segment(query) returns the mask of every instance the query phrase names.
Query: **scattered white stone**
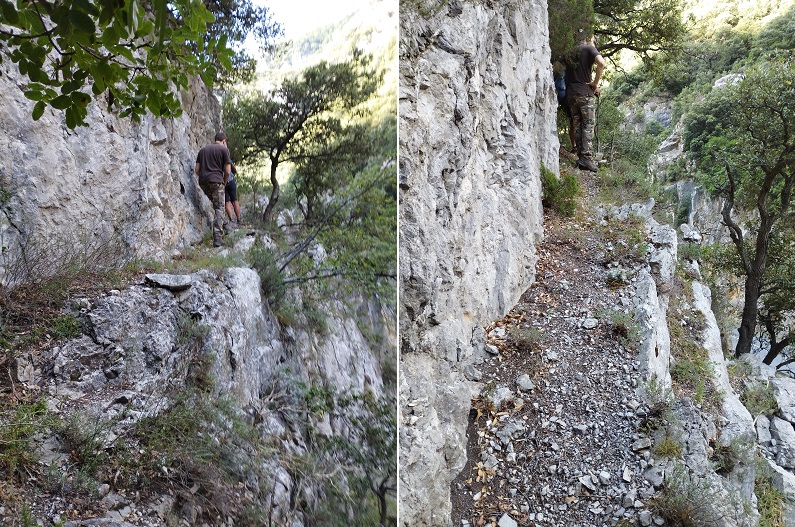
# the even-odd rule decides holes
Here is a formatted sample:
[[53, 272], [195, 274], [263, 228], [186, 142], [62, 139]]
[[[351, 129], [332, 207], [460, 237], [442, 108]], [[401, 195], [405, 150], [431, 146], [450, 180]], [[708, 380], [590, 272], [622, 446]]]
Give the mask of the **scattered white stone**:
[[514, 519], [510, 517], [508, 513], [504, 513], [498, 522], [498, 527], [518, 527], [518, 523]]
[[491, 338], [504, 338], [506, 335], [506, 331], [504, 327], [496, 327], [490, 331], [488, 335]]
[[583, 476], [579, 478], [579, 481], [582, 486], [589, 490], [593, 492], [595, 492], [597, 488], [592, 479], [591, 476], [587, 475], [589, 476]]
[[518, 378], [516, 382], [518, 387], [521, 391], [529, 391], [534, 390], [535, 386], [528, 374], [523, 374]]
[[598, 324], [598, 320], [594, 318], [586, 318], [583, 322], [582, 326], [586, 329], [592, 329], [596, 328]]
[[608, 485], [610, 481], [611, 477], [611, 475], [606, 471], [601, 471], [598, 476], [599, 480], [602, 485]]

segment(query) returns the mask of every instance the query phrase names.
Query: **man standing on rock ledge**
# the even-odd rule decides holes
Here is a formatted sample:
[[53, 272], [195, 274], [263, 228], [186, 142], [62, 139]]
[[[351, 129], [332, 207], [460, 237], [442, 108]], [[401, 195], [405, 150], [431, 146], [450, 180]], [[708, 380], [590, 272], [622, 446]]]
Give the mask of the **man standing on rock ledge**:
[[225, 186], [229, 179], [231, 171], [231, 157], [227, 145], [227, 137], [225, 133], [219, 131], [215, 137], [215, 142], [202, 147], [197, 156], [195, 167], [195, 172], [199, 178], [199, 185], [212, 203], [214, 211], [213, 232], [213, 247], [221, 247], [224, 228]]
[[[568, 59], [571, 63], [567, 65], [566, 86], [566, 91], [570, 106], [572, 121], [572, 126], [575, 130], [578, 153], [578, 168], [597, 172], [597, 167], [593, 159], [593, 140], [595, 121], [595, 96], [600, 95], [601, 91], [598, 86], [605, 66], [605, 60], [594, 45], [593, 36], [581, 28], [578, 32], [579, 43], [573, 56]], [[595, 78], [591, 80], [593, 64], [597, 64]]]

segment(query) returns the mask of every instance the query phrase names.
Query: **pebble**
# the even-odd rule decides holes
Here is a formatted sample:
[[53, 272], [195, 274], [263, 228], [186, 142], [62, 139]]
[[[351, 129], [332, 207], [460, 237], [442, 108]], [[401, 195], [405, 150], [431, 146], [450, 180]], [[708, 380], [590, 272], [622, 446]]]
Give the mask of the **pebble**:
[[586, 329], [592, 329], [596, 328], [598, 324], [598, 320], [594, 318], [586, 318], [583, 322], [582, 326]]
[[518, 388], [522, 391], [532, 391], [535, 387], [534, 383], [533, 383], [528, 374], [523, 374], [517, 379], [516, 383]]
[[518, 527], [517, 521], [510, 517], [509, 513], [505, 513], [498, 522], [498, 527]]

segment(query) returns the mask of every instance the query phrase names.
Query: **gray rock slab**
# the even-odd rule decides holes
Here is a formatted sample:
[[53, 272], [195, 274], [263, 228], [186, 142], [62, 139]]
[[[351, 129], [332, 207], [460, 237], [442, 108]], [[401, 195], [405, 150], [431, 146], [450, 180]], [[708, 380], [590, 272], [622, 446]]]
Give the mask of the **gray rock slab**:
[[149, 285], [166, 289], [174, 292], [186, 290], [191, 286], [193, 279], [191, 275], [156, 274], [155, 274], [147, 274], [145, 277], [145, 282]]
[[774, 396], [780, 409], [780, 416], [791, 423], [795, 423], [795, 379], [787, 378], [775, 378], [771, 380], [773, 387]]

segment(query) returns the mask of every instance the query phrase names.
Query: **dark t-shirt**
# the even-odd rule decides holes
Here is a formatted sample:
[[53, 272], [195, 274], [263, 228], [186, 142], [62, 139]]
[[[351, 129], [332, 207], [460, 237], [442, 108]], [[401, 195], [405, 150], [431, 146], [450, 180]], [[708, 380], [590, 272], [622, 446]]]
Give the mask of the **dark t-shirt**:
[[231, 164], [231, 159], [229, 151], [225, 145], [218, 143], [213, 143], [205, 146], [198, 153], [196, 161], [199, 165], [199, 183], [223, 183], [225, 174], [224, 167], [227, 164]]
[[591, 95], [595, 94], [588, 84], [592, 81], [592, 71], [595, 58], [600, 54], [596, 48], [589, 44], [581, 44], [578, 46], [579, 54], [579, 62], [568, 67], [566, 71], [566, 88], [567, 94]]

